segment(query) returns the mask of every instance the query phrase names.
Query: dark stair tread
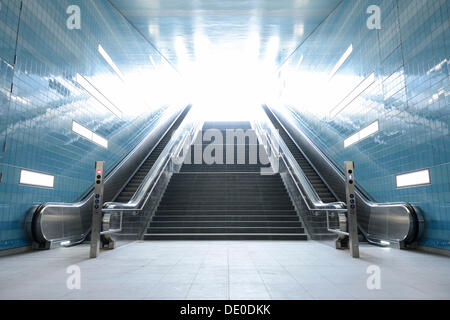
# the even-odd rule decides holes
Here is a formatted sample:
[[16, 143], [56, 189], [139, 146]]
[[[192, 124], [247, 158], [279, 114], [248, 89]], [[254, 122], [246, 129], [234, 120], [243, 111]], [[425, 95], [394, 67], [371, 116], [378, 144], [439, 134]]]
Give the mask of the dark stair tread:
[[197, 234], [144, 234], [144, 240], [307, 240], [307, 235], [295, 233], [291, 234], [287, 233], [279, 234], [274, 233], [272, 234], [261, 234], [231, 233], [223, 234], [219, 233], [215, 234], [201, 234], [197, 233]]

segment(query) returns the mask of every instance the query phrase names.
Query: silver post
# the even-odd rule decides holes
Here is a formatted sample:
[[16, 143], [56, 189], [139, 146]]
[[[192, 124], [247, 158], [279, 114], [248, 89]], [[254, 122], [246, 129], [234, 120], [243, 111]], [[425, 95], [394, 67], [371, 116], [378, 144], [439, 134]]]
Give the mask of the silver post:
[[354, 163], [353, 161], [345, 161], [346, 185], [346, 195], [348, 215], [348, 222], [349, 240], [350, 252], [353, 258], [359, 258], [359, 242], [358, 237], [356, 201], [355, 186]]
[[94, 184], [95, 186], [93, 203], [93, 207], [92, 224], [91, 231], [90, 254], [90, 258], [96, 258], [99, 253], [100, 245], [100, 236], [101, 228], [102, 210], [103, 202], [104, 186], [103, 182], [104, 174], [104, 169], [105, 163], [102, 161], [96, 161], [95, 169], [96, 167]]

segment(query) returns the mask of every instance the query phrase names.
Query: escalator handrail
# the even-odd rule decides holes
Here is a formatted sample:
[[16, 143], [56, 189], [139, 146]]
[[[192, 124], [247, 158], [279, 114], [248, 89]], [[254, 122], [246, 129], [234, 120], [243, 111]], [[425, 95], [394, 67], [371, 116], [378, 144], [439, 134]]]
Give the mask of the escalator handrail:
[[179, 155], [183, 147], [187, 143], [190, 145], [195, 137], [195, 133], [201, 128], [203, 121], [195, 119], [195, 115], [191, 113], [182, 123], [178, 129], [174, 133], [171, 139], [159, 156], [150, 170], [147, 174], [134, 194], [127, 203], [117, 202], [108, 202], [104, 204], [102, 212], [110, 212], [131, 211], [135, 212], [142, 211], [144, 208], [162, 174], [172, 158]]
[[[180, 120], [183, 114], [183, 113], [187, 113], [190, 109], [192, 105], [188, 105], [187, 107], [182, 110], [172, 123], [155, 144], [152, 148], [148, 155], [149, 157], [162, 141], [167, 134], [172, 130], [172, 128], [176, 123], [176, 122]], [[146, 157], [136, 168], [136, 170], [132, 173], [128, 179], [121, 188], [112, 199], [116, 199], [119, 195], [125, 188], [135, 175], [140, 169], [143, 164], [147, 161], [148, 157]]]
[[[281, 127], [281, 129], [285, 132], [296, 147], [302, 154], [303, 156], [309, 164], [314, 170], [328, 189], [333, 195], [335, 199], [339, 199], [335, 192], [334, 191], [327, 182], [322, 175], [317, 169], [314, 164], [310, 162], [308, 158], [304, 153], [302, 149], [298, 146], [297, 142], [293, 138], [289, 132], [281, 122], [276, 115], [270, 108], [269, 106], [265, 105], [265, 106]], [[333, 163], [333, 166], [334, 164], [336, 169], [338, 167]], [[317, 149], [318, 150], [314, 144], [313, 147]]]
[[[268, 142], [268, 144], [271, 149], [271, 154], [277, 154], [277, 149], [273, 144], [271, 136], [276, 138], [278, 145], [281, 149], [280, 156], [285, 164], [289, 174], [294, 182], [305, 203], [310, 211], [322, 211], [347, 212], [345, 203], [341, 202], [324, 203], [319, 196], [292, 154], [289, 149], [268, 117], [264, 112], [261, 112], [261, 117], [258, 119], [265, 120], [260, 122], [257, 120], [253, 121], [255, 129], [259, 135], [263, 135]], [[266, 129], [262, 128], [265, 124]]]
[[[87, 228], [86, 232], [82, 233], [75, 237], [67, 237], [48, 239], [42, 234], [37, 234], [36, 229], [45, 213], [45, 211], [52, 208], [73, 209], [78, 209], [83, 207], [90, 201], [93, 196], [92, 187], [90, 187], [88, 192], [84, 192], [84, 197], [77, 201], [72, 203], [58, 202], [48, 202], [32, 207], [26, 220], [26, 230], [33, 240], [39, 243], [44, 243], [48, 241], [53, 242], [76, 239], [72, 244], [83, 242], [90, 233], [91, 227]], [[105, 178], [105, 184], [126, 164], [131, 157], [137, 153], [146, 141], [145, 137], [139, 144], [134, 147], [132, 151], [117, 164], [114, 167]], [[186, 109], [192, 107], [188, 105], [179, 112], [179, 113], [161, 136], [157, 143], [151, 148], [150, 154], [169, 131]], [[164, 117], [168, 117], [166, 109], [166, 115], [160, 118], [162, 122]], [[150, 136], [154, 132], [152, 130], [146, 137]], [[137, 167], [139, 168], [145, 160], [145, 158]]]
[[[372, 210], [370, 211], [381, 208], [388, 208], [401, 207], [406, 212], [410, 219], [409, 232], [405, 235], [403, 239], [391, 239], [399, 242], [408, 241], [408, 244], [413, 242], [419, 239], [424, 229], [424, 221], [420, 209], [407, 202], [395, 202], [377, 203], [368, 198], [365, 193], [360, 191], [358, 185], [355, 185], [355, 194]], [[299, 128], [295, 127], [299, 134], [307, 141], [317, 154], [319, 154], [327, 166], [329, 166], [340, 178], [345, 183], [345, 177], [342, 171], [337, 167], [335, 163], [330, 160], [311, 140], [311, 139], [304, 134]], [[367, 231], [360, 227], [360, 231], [362, 232], [369, 242], [376, 244], [380, 244], [380, 239], [376, 239], [374, 235], [370, 235]], [[265, 105], [265, 106], [275, 118], [286, 132], [291, 138], [299, 149], [301, 152], [301, 149], [281, 122], [278, 117], [269, 106]], [[319, 175], [319, 172], [315, 166], [313, 166], [316, 171]]]
[[[345, 173], [342, 168], [339, 167], [336, 163], [336, 162], [331, 159], [327, 156], [326, 155], [326, 159], [328, 163], [328, 164], [334, 166], [334, 171], [339, 172], [343, 175], [345, 175]], [[365, 198], [370, 201], [375, 202], [370, 197], [370, 196], [367, 191], [364, 190], [362, 186], [357, 183], [359, 182], [355, 182], [355, 186], [357, 187], [359, 192], [364, 195]], [[297, 142], [293, 139], [292, 138], [291, 134], [286, 130], [284, 125], [280, 122], [277, 116], [271, 111], [271, 112], [277, 120], [283, 129], [288, 135], [294, 143], [299, 150], [303, 153], [303, 151], [298, 146]], [[305, 122], [299, 117], [295, 114], [294, 115], [293, 110], [290, 106], [286, 106], [293, 114], [293, 117], [297, 119], [299, 121], [303, 123]], [[307, 159], [310, 164], [316, 171], [325, 183], [328, 185], [325, 179], [323, 179], [320, 173], [312, 163], [311, 164], [305, 155], [305, 159]], [[315, 150], [321, 153], [322, 153], [320, 149], [314, 144], [312, 144]], [[334, 193], [333, 188], [329, 188], [336, 198], [338, 198]], [[310, 142], [312, 140], [307, 137], [307, 136], [303, 134], [303, 136], [307, 138]], [[267, 105], [266, 107], [270, 109]], [[300, 129], [299, 132], [301, 131]]]

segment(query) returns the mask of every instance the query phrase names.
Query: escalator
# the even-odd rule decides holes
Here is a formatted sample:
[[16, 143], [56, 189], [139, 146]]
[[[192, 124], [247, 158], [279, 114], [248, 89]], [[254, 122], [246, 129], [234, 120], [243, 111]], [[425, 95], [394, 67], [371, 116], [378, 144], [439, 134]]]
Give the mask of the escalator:
[[[412, 247], [416, 245], [424, 230], [424, 220], [420, 208], [404, 202], [386, 203], [376, 203], [357, 187], [356, 193], [358, 222], [358, 229], [370, 243], [381, 245], [388, 245], [401, 248]], [[345, 190], [345, 176], [342, 170], [335, 165], [298, 127], [291, 122], [291, 118], [285, 114], [271, 109], [267, 106], [263, 106], [265, 113], [279, 134], [317, 194], [323, 202], [345, 201], [346, 197]], [[316, 215], [315, 223], [324, 226], [326, 222], [326, 215]]]
[[148, 157], [145, 161], [125, 186], [114, 200], [114, 202], [118, 202], [125, 203], [129, 201], [135, 193], [150, 170], [171, 138], [173, 133], [179, 126], [189, 111], [191, 107], [187, 107], [180, 116], [175, 122], [170, 129], [164, 136]]
[[[39, 249], [48, 249], [62, 244], [71, 245], [83, 242], [89, 236], [92, 220], [93, 188], [92, 185], [76, 203], [43, 203], [30, 209], [25, 222], [25, 226], [28, 237], [32, 242], [33, 247]], [[172, 113], [168, 112], [160, 118], [149, 134], [127, 155], [112, 168], [105, 178], [104, 187], [104, 201], [116, 200], [125, 202], [132, 197], [146, 175], [155, 163], [165, 146], [170, 140], [173, 132], [177, 129], [192, 107], [188, 106], [179, 111]]]
[[274, 116], [266, 109], [267, 114], [269, 118], [277, 130], [278, 130], [281, 137], [310, 182], [319, 196], [321, 200], [325, 203], [334, 202], [338, 201], [337, 198], [314, 169], [294, 142]]

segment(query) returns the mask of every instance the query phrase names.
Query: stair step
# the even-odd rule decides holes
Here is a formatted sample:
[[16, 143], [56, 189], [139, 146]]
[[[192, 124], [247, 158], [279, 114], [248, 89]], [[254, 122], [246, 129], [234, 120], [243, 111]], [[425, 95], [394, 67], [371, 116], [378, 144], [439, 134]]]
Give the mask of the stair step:
[[178, 221], [152, 221], [149, 226], [150, 229], [155, 228], [237, 228], [245, 228], [249, 227], [256, 228], [275, 228], [279, 227], [284, 228], [284, 227], [295, 228], [302, 228], [302, 224], [298, 221], [208, 221], [208, 217], [204, 217], [205, 221], [184, 221], [182, 218]]
[[212, 221], [255, 221], [259, 222], [264, 221], [299, 221], [298, 216], [294, 215], [205, 215], [189, 215], [156, 215], [153, 217], [153, 221], [207, 221], [205, 220]]
[[214, 234], [201, 234], [197, 233], [197, 234], [144, 234], [144, 240], [282, 240], [286, 241], [303, 240], [307, 240], [307, 235], [295, 233], [291, 234], [286, 233], [284, 234], [248, 234], [244, 233]]
[[204, 210], [183, 209], [179, 210], [169, 210], [159, 209], [154, 216], [163, 215], [212, 215], [210, 216], [217, 215], [230, 215], [237, 216], [241, 215], [244, 216], [265, 215], [278, 216], [291, 215], [296, 216], [297, 214], [293, 209], [289, 210], [212, 210], [208, 209]]
[[304, 233], [304, 229], [301, 227], [151, 227], [147, 229], [147, 234], [160, 233], [172, 233], [170, 234], [179, 233]]

